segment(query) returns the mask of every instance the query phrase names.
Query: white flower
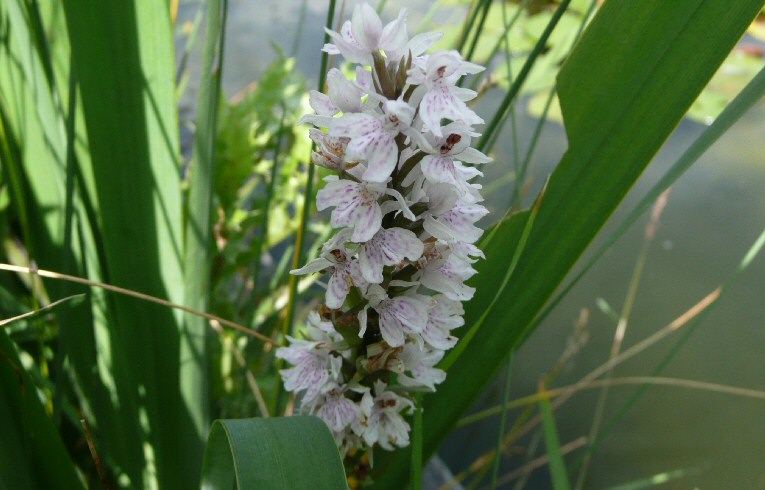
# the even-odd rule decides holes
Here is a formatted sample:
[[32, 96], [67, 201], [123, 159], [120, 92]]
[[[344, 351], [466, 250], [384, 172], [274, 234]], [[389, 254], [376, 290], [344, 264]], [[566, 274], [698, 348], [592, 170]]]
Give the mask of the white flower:
[[419, 105], [419, 116], [423, 123], [423, 129], [430, 131], [437, 136], [442, 136], [440, 121], [445, 118], [454, 121], [461, 121], [468, 125], [480, 124], [484, 121], [463, 103], [475, 97], [476, 93], [471, 90], [460, 88], [455, 86], [456, 81], [463, 75], [477, 73], [485, 69], [479, 65], [463, 61], [458, 52], [454, 51], [436, 53], [428, 57], [425, 67], [414, 66], [409, 72], [407, 83], [414, 84], [423, 84], [426, 90]]
[[317, 210], [322, 211], [330, 207], [335, 207], [331, 215], [331, 223], [333, 227], [353, 227], [352, 241], [363, 242], [371, 239], [380, 228], [382, 223], [382, 211], [377, 200], [385, 193], [385, 187], [378, 184], [359, 183], [348, 180], [341, 180], [334, 176], [325, 177], [326, 186], [317, 192]]
[[331, 276], [328, 282], [325, 301], [328, 308], [337, 309], [342, 306], [350, 290], [351, 286], [355, 286], [364, 291], [368, 285], [367, 281], [362, 276], [357, 259], [353, 258], [342, 248], [325, 247], [325, 253], [320, 257], [311, 261], [302, 268], [289, 271], [294, 275], [301, 275], [324, 271], [331, 272]]
[[386, 450], [393, 450], [394, 446], [405, 447], [409, 444], [409, 426], [400, 413], [406, 409], [413, 408], [413, 402], [390, 391], [386, 391], [386, 384], [381, 381], [376, 381], [374, 387], [374, 396], [368, 391], [364, 393], [361, 402], [361, 409], [366, 418], [362, 437], [366, 443], [370, 447], [377, 443]]
[[333, 68], [327, 73], [327, 79], [328, 95], [315, 90], [309, 91], [309, 103], [319, 116], [332, 116], [340, 112], [357, 112], [361, 110], [361, 100], [362, 92], [361, 88], [346, 78], [339, 69]]
[[389, 229], [380, 229], [373, 238], [366, 242], [359, 251], [359, 262], [362, 275], [369, 283], [380, 284], [383, 280], [383, 267], [397, 265], [406, 258], [412, 261], [419, 259], [423, 251], [423, 244], [412, 231], [400, 228], [391, 228]]
[[[470, 181], [483, 174], [471, 165], [491, 161], [487, 156], [471, 147], [472, 138], [479, 136], [471, 127], [484, 121], [464, 104], [476, 96], [476, 92], [455, 86], [460, 77], [483, 70], [480, 66], [464, 61], [456, 51], [424, 54], [442, 35], [428, 32], [408, 39], [405, 8], [385, 27], [371, 6], [362, 2], [338, 32], [326, 30], [333, 40], [323, 50], [357, 64], [354, 79], [349, 80], [337, 68], [328, 71], [326, 95], [312, 90], [309, 102], [316, 112], [300, 119], [317, 127], [308, 132], [316, 145], [311, 162], [339, 173], [324, 179], [326, 184], [315, 196], [318, 211], [331, 210], [331, 225], [338, 231], [323, 246], [320, 256], [290, 274], [327, 273], [326, 307], [310, 314], [304, 340], [288, 339], [291, 345], [276, 353], [294, 366], [280, 371], [287, 389], [300, 395], [300, 412], [319, 416], [329, 427], [342, 454], [355, 449], [407, 447], [410, 428], [403, 416], [414, 406], [409, 392], [435, 389], [447, 374], [436, 366], [457, 341], [451, 331], [464, 325], [462, 301], [471, 299], [475, 290], [463, 283], [477, 273], [471, 265], [484, 255], [475, 244], [484, 232], [475, 224], [488, 212], [481, 204], [480, 185]], [[359, 341], [347, 337], [346, 327], [354, 329], [357, 318]], [[407, 62], [406, 86], [402, 86], [401, 62]], [[354, 290], [354, 304], [345, 304], [353, 286]]]
[[364, 180], [372, 182], [387, 182], [398, 161], [398, 147], [394, 139], [401, 131], [409, 128], [414, 116], [414, 109], [405, 102], [398, 100], [388, 100], [383, 103], [383, 114], [375, 115], [363, 113], [346, 113], [341, 117], [332, 120], [329, 126], [329, 135], [334, 136], [350, 137], [350, 141], [347, 147], [346, 152], [348, 159], [362, 159], [368, 161], [368, 169], [363, 175]]
[[345, 21], [339, 33], [324, 28], [335, 44], [326, 44], [322, 50], [330, 54], [341, 54], [348, 62], [372, 65], [372, 54], [382, 50], [396, 52], [404, 47], [408, 41], [408, 36], [406, 28], [406, 9], [401, 10], [397, 19], [389, 23], [384, 27], [375, 10], [366, 3], [362, 3], [354, 8], [351, 21]]
[[390, 299], [383, 289], [376, 285], [370, 285], [366, 295], [369, 300], [369, 305], [362, 310], [358, 315], [360, 326], [359, 336], [362, 338], [367, 328], [368, 310], [369, 306], [378, 313], [380, 332], [384, 340], [392, 347], [398, 347], [404, 345], [406, 339], [405, 335], [413, 336], [421, 333], [426, 326], [428, 314], [428, 302], [421, 295], [399, 296]]
[[435, 349], [446, 350], [451, 348], [457, 343], [457, 338], [450, 334], [450, 330], [463, 326], [465, 322], [461, 315], [464, 315], [464, 309], [459, 301], [452, 300], [441, 294], [434, 296], [435, 304], [428, 312], [428, 320], [425, 328], [421, 334], [422, 337], [428, 345]]
[[468, 263], [475, 263], [478, 259], [473, 257], [485, 258], [484, 254], [476, 245], [469, 243], [456, 241], [449, 243], [451, 252], [462, 260]]
[[342, 358], [336, 355], [331, 354], [332, 345], [321, 342], [310, 341], [292, 338], [287, 336], [291, 346], [279, 348], [276, 353], [277, 357], [286, 360], [295, 367], [279, 371], [284, 381], [284, 388], [291, 392], [305, 392], [303, 400], [309, 402], [316, 398], [320, 394], [329, 390], [340, 380], [341, 374]]
[[458, 301], [466, 301], [472, 299], [475, 289], [464, 284], [464, 281], [473, 276], [476, 272], [468, 263], [463, 261], [453, 254], [449, 254], [444, 260], [429, 260], [424, 269], [420, 271], [419, 279], [422, 285], [434, 291], [440, 292], [450, 299]]
[[410, 52], [415, 62], [419, 61], [424, 62], [421, 56], [424, 53], [443, 37], [443, 33], [439, 32], [428, 32], [419, 34], [411, 38], [403, 48], [399, 50], [390, 49], [386, 49], [386, 55], [390, 63], [398, 63], [403, 58], [409, 56]]
[[475, 223], [487, 214], [488, 210], [479, 204], [467, 203], [458, 199], [450, 211], [437, 216], [430, 215], [425, 217], [423, 224], [424, 229], [433, 236], [442, 240], [448, 243], [457, 241], [467, 243], [473, 243], [477, 241], [483, 233], [483, 230], [474, 225]]
[[482, 153], [470, 147], [472, 133], [461, 123], [453, 122], [442, 128], [443, 137], [426, 136], [436, 153], [423, 158], [421, 165], [422, 172], [428, 181], [435, 183], [449, 183], [459, 190], [462, 196], [468, 193], [466, 182], [483, 173], [471, 167], [464, 167], [458, 162], [475, 163], [486, 163], [492, 160]]
[[341, 171], [345, 169], [346, 164], [345, 159], [345, 150], [350, 139], [345, 137], [332, 137], [317, 129], [313, 128], [309, 130], [309, 136], [316, 145], [318, 151], [312, 151], [312, 162], [317, 165], [337, 171]]
[[444, 381], [446, 377], [446, 373], [442, 370], [433, 367], [443, 358], [444, 351], [440, 350], [421, 349], [412, 344], [406, 344], [399, 355], [399, 359], [404, 363], [404, 372], [410, 372], [411, 376], [404, 373], [399, 374], [397, 379], [401, 385], [409, 387], [423, 387], [427, 388], [431, 391], [435, 391], [435, 385]]

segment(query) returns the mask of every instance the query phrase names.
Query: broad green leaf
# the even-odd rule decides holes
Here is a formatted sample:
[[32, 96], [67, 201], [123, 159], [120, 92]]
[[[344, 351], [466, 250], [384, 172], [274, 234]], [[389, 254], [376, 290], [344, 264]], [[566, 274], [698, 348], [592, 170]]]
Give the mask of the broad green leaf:
[[[108, 282], [179, 303], [183, 301], [181, 213], [178, 154], [179, 148], [174, 92], [172, 28], [166, 2], [66, 0], [64, 6], [75, 74], [78, 81], [92, 162], [82, 173], [93, 175], [99, 212], [98, 221], [103, 238], [103, 265]], [[180, 315], [158, 306], [123, 297], [109, 297], [111, 311], [109, 328], [99, 339], [99, 365], [101, 376], [112, 376], [119, 409], [116, 427], [100, 428], [93, 436], [108, 441], [109, 459], [116, 462], [131, 487], [190, 488], [196, 486], [204, 439], [182, 394], [181, 381], [187, 371], [197, 372], [193, 362], [181, 364], [180, 347], [183, 342]]]
[[[528, 335], [532, 321], [661, 146], [765, 2], [761, 0], [749, 0], [732, 3], [722, 0], [680, 0], [669, 3], [659, 0], [609, 0], [602, 7], [558, 76], [559, 93], [570, 147], [550, 179], [536, 221], [510, 284], [502, 293], [502, 299], [490, 313], [462, 356], [457, 359], [437, 392], [425, 398], [424, 455], [432, 454], [462, 413], [470, 407], [497, 372], [507, 355]], [[504, 260], [497, 263], [490, 258], [480, 265], [475, 285], [480, 289], [496, 290], [503, 272], [488, 274], [486, 270], [506, 268], [513, 249], [506, 250]], [[379, 488], [397, 488], [406, 476], [406, 451], [401, 451], [387, 468], [378, 484]], [[466, 304], [466, 322], [468, 326], [484, 314], [485, 300]], [[502, 236], [500, 229], [494, 239]]]
[[[211, 0], [208, 4], [203, 66], [197, 110], [197, 118], [193, 158], [190, 168], [189, 189], [186, 212], [184, 253], [185, 305], [200, 311], [207, 311], [209, 307], [212, 254], [212, 236], [213, 196], [215, 168], [215, 143], [221, 91], [222, 63], [224, 52], [224, 36], [227, 0]], [[181, 391], [198, 433], [205, 433], [209, 426], [208, 387], [208, 357], [206, 341], [209, 323], [199, 316], [187, 314], [184, 320], [180, 362], [188, 367], [181, 377]]]
[[338, 451], [331, 433], [324, 422], [314, 416], [293, 416], [295, 417], [222, 420], [215, 421], [210, 432], [202, 472], [202, 489], [261, 489], [266, 490], [290, 489], [333, 490], [347, 488], [344, 470]]
[[0, 328], [0, 432], [2, 436], [0, 447], [0, 484], [3, 488], [34, 489], [65, 488], [69, 489], [86, 488], [79, 479], [74, 464], [71, 460], [52, 422], [45, 413], [36, 388], [29, 375], [25, 372], [13, 345], [2, 326]]
[[[28, 266], [31, 259], [40, 267], [77, 275], [88, 275], [95, 280], [102, 280], [99, 258], [101, 250], [95, 207], [90, 194], [83, 189], [90, 175], [76, 162], [85, 163], [90, 161], [85, 151], [78, 151], [76, 160], [73, 151], [75, 113], [81, 115], [72, 82], [67, 90], [54, 82], [70, 79], [68, 45], [60, 4], [46, 4], [42, 14], [37, 11], [38, 3], [13, 0], [0, 4], [0, 18], [8, 20], [0, 49], [0, 110], [3, 165], [8, 176], [13, 209], [18, 217], [24, 244], [18, 255], [30, 255], [16, 262]], [[94, 376], [96, 366], [109, 365], [108, 350], [97, 345], [106, 321], [103, 294], [95, 290], [92, 303], [58, 311], [61, 350], [66, 353], [73, 376], [62, 376], [54, 394], [71, 392], [70, 379], [87, 398], [91, 427], [120, 442], [116, 426], [123, 418], [115, 412], [114, 402], [118, 399], [108, 368]], [[64, 283], [52, 283], [45, 286], [52, 296], [67, 296], [85, 291], [82, 287]], [[33, 295], [44, 306], [41, 284], [38, 279], [28, 283]], [[57, 44], [49, 48], [45, 34], [57, 40]], [[80, 128], [76, 141], [87, 142]], [[6, 241], [5, 252], [9, 254], [8, 244], [15, 242]]]

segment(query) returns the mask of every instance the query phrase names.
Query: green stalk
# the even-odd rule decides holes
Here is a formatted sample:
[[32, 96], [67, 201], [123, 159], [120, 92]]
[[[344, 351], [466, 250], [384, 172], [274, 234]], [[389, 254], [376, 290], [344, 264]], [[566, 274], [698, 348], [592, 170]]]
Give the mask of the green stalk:
[[478, 8], [481, 0], [471, 0], [459, 39], [455, 48], [457, 51], [462, 52], [478, 12]]
[[491, 0], [483, 0], [483, 10], [470, 46], [464, 60], [468, 61], [472, 60], [473, 55], [477, 46], [480, 36], [491, 6], [492, 2]]
[[511, 352], [507, 363], [505, 387], [503, 396], [502, 413], [495, 452], [490, 487], [492, 490], [496, 488], [498, 474], [501, 461], [504, 435], [508, 413], [507, 406], [509, 402], [510, 395], [512, 367], [514, 352]]
[[[300, 224], [296, 238], [294, 256], [291, 269], [298, 269], [302, 263], [304, 252], [304, 243], [307, 226], [311, 211], [311, 205], [313, 198], [313, 191], [315, 167], [311, 162], [311, 155], [308, 155], [308, 164], [307, 178]], [[293, 330], [295, 303], [298, 281], [297, 276], [291, 275], [289, 281], [289, 297], [286, 316], [283, 323], [282, 334], [285, 335]], [[319, 77], [318, 90], [323, 92], [325, 83], [328, 64], [328, 53], [323, 51]], [[277, 376], [276, 401], [276, 414], [281, 412], [283, 389], [280, 377]], [[334, 16], [336, 0], [329, 0], [329, 7], [325, 24], [328, 29], [332, 27]], [[329, 35], [325, 33], [324, 44], [330, 41]], [[313, 144], [312, 151], [316, 150]], [[277, 368], [283, 363], [279, 362]]]
[[[215, 176], [215, 142], [217, 131], [218, 108], [220, 104], [222, 67], [225, 44], [225, 30], [227, 11], [227, 0], [209, 0], [208, 6], [203, 64], [190, 180], [185, 231], [184, 277], [185, 281], [184, 295], [186, 306], [206, 312], [209, 307], [212, 252], [211, 247], [212, 240], [213, 198]], [[193, 438], [179, 434], [180, 437], [189, 437], [189, 444], [202, 443], [209, 429], [210, 422], [207, 367], [208, 362], [207, 341], [208, 326], [206, 320], [194, 315], [186, 315], [182, 328], [181, 345], [181, 361], [183, 367], [180, 380], [181, 393], [197, 433]], [[203, 452], [201, 447], [194, 454], [200, 465]]]
[[[513, 79], [511, 59], [511, 49], [509, 41], [509, 29], [511, 24], [517, 20], [518, 14], [521, 10], [519, 9], [511, 22], [507, 22], [507, 12], [506, 5], [503, 1], [502, 6], [502, 11], [503, 23], [506, 27], [502, 40], [504, 42], [506, 51], [506, 65], [508, 81]], [[513, 164], [516, 176], [519, 175], [519, 168], [520, 160], [518, 144], [517, 123], [515, 111], [515, 103], [512, 103], [509, 111], [511, 119], [511, 131], [513, 151]], [[512, 208], [517, 210], [521, 208], [520, 198], [522, 181], [517, 178], [514, 181], [514, 189], [512, 203]]]
[[[491, 62], [498, 52], [501, 45], [507, 37], [510, 31], [520, 17], [521, 12], [527, 7], [531, 0], [522, 0], [515, 13], [509, 23], [505, 21], [506, 9], [506, 2], [502, 3], [504, 29], [502, 34], [498, 39], [489, 55], [485, 61], [487, 64]], [[476, 76], [473, 81], [470, 88], [476, 91], [482, 79], [480, 76]], [[508, 48], [507, 56], [510, 57], [511, 55]], [[487, 73], [486, 69], [483, 73]]]
[[[647, 262], [649, 250], [655, 234], [646, 232], [633, 271], [623, 306], [618, 319], [609, 359], [610, 362], [620, 353], [623, 339], [625, 335], [628, 322], [634, 304], [641, 279]], [[588, 438], [587, 452], [582, 461], [574, 488], [579, 489], [584, 485], [592, 453], [591, 447], [598, 436], [609, 391], [609, 386], [604, 386], [599, 393]], [[658, 215], [647, 226], [658, 227]], [[613, 374], [613, 369], [609, 369], [604, 377], [609, 380]]]
[[476, 147], [480, 151], [485, 152], [490, 149], [489, 143], [494, 137], [494, 133], [499, 131], [504, 120], [507, 116], [510, 106], [519, 93], [533, 66], [538, 56], [542, 53], [548, 40], [554, 29], [572, 0], [563, 0], [558, 7], [526, 61], [520, 72], [508, 91], [482, 137]]
[[287, 109], [282, 104], [282, 115], [280, 120], [278, 136], [274, 148], [272, 168], [271, 167], [270, 178], [266, 191], [266, 198], [263, 210], [263, 220], [260, 239], [256, 243], [254, 256], [255, 258], [255, 263], [252, 277], [253, 287], [252, 293], [247, 301], [240, 317], [248, 320], [252, 318], [258, 302], [258, 287], [261, 268], [261, 259], [264, 244], [267, 244], [270, 206], [273, 196], [277, 177], [277, 172], [280, 162], [280, 154], [282, 150], [282, 144], [284, 133], [284, 122]]
[[412, 446], [411, 457], [412, 455], [411, 466], [411, 490], [422, 490], [423, 443], [423, 436], [422, 393], [417, 393], [414, 398], [415, 408], [413, 419]]

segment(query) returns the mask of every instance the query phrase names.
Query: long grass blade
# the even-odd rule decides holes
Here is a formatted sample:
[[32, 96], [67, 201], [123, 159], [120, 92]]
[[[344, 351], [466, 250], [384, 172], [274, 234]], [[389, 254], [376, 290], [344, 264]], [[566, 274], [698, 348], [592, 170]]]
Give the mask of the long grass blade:
[[490, 141], [494, 139], [494, 134], [501, 129], [502, 122], [508, 114], [512, 104], [520, 92], [523, 85], [531, 71], [537, 58], [544, 50], [547, 42], [554, 29], [568, 7], [571, 0], [562, 0], [520, 71], [507, 92], [496, 112], [484, 131], [482, 136], [476, 146], [479, 151], [483, 151], [488, 150]]
[[[207, 311], [209, 305], [212, 246], [213, 193], [215, 182], [215, 143], [217, 132], [218, 109], [220, 105], [227, 6], [227, 0], [210, 0], [207, 5], [207, 17], [202, 72], [197, 112], [193, 159], [190, 169], [184, 248], [184, 292], [185, 304], [196, 310]], [[183, 367], [180, 380], [182, 396], [191, 416], [196, 431], [187, 442], [190, 458], [196, 458], [194, 464], [201, 466], [203, 454], [203, 441], [209, 427], [208, 386], [208, 366], [207, 341], [208, 327], [204, 318], [197, 315], [185, 315], [181, 336], [180, 362]]]
[[688, 148], [666, 173], [641, 199], [618, 226], [593, 253], [574, 276], [549, 303], [544, 309], [534, 320], [530, 328], [532, 331], [539, 325], [603, 255], [644, 214], [659, 197], [665, 191], [672, 185], [724, 134], [746, 113], [765, 96], [765, 68], [757, 74], [712, 123]]
[[559, 439], [556, 424], [548, 398], [543, 397], [539, 403], [543, 426], [544, 435], [549, 461], [549, 467], [554, 490], [570, 490], [570, 485], [567, 474], [565, 464], [562, 457]]

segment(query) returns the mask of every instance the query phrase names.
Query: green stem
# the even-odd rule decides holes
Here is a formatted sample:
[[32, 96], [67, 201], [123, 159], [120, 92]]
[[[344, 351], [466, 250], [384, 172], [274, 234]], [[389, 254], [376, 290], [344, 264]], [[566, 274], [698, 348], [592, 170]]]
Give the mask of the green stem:
[[572, 0], [562, 0], [560, 5], [553, 15], [550, 21], [524, 64], [524, 65], [508, 91], [482, 137], [475, 148], [484, 153], [490, 150], [489, 142], [494, 139], [493, 135], [500, 130], [503, 122], [507, 116], [512, 103], [517, 97], [537, 58], [543, 51], [549, 38], [560, 19]]
[[411, 490], [422, 490], [423, 440], [423, 427], [422, 404], [422, 393], [417, 393], [414, 397], [415, 407], [413, 421], [413, 431], [411, 457]]
[[[301, 220], [295, 244], [294, 259], [292, 265], [293, 270], [299, 268], [302, 262], [304, 253], [304, 243], [308, 220], [310, 216], [313, 197], [313, 190], [315, 167], [311, 162], [311, 156], [309, 153], [307, 179], [301, 216]], [[293, 330], [295, 302], [298, 280], [297, 276], [291, 275], [289, 285], [289, 297], [286, 316], [283, 325], [282, 334], [285, 335]], [[325, 83], [328, 64], [328, 53], [323, 51], [319, 77], [318, 89], [323, 92]], [[281, 378], [277, 376], [277, 386], [276, 414], [280, 413], [282, 407], [283, 389]], [[335, 10], [336, 0], [329, 0], [329, 7], [325, 24], [326, 28], [331, 28]], [[329, 43], [330, 37], [325, 32], [324, 43]], [[311, 148], [312, 153], [315, 149], [315, 144]]]
[[506, 372], [506, 379], [503, 397], [502, 414], [498, 434], [498, 438], [494, 456], [491, 482], [490, 489], [496, 489], [497, 480], [502, 453], [504, 436], [508, 411], [507, 406], [509, 402], [511, 383], [512, 364], [515, 353], [511, 352], [507, 365]]

